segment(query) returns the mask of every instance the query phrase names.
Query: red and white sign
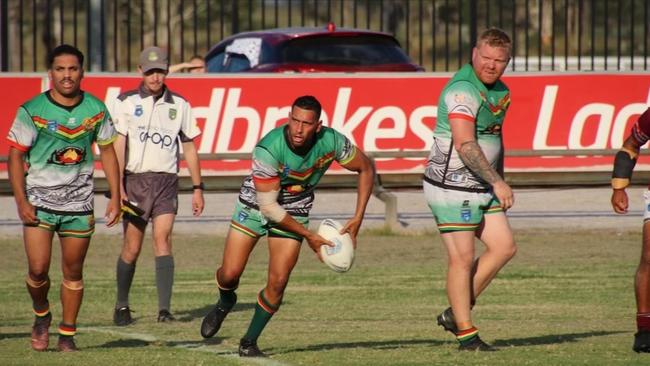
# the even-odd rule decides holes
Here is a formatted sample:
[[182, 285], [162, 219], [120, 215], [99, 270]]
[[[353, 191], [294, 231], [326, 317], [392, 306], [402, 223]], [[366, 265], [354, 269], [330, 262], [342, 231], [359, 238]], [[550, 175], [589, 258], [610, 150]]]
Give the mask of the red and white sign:
[[[357, 146], [366, 151], [393, 151], [430, 150], [436, 117], [438, 97], [450, 75], [418, 74], [331, 75], [256, 75], [188, 77], [171, 77], [166, 80], [169, 87], [189, 100], [203, 133], [196, 143], [200, 153], [248, 153], [265, 133], [286, 121], [290, 105], [297, 96], [308, 94], [316, 96], [323, 105], [323, 122], [348, 136]], [[619, 148], [632, 123], [650, 104], [650, 74], [547, 74], [509, 75], [503, 78], [510, 88], [512, 102], [503, 129], [506, 149], [529, 150], [562, 150]], [[512, 157], [506, 159], [506, 168], [512, 170], [558, 170], [611, 170], [612, 157]], [[26, 100], [42, 90], [43, 79], [36, 77], [0, 77], [0, 84], [4, 84], [4, 112], [0, 133], [6, 135], [17, 107]], [[83, 82], [83, 89], [93, 94], [110, 105], [120, 92], [137, 88], [140, 80], [136, 75], [124, 76], [87, 75]], [[393, 159], [378, 161], [379, 172], [422, 171], [424, 159]], [[203, 161], [202, 168], [215, 174], [242, 173], [250, 168], [249, 161]], [[0, 146], [0, 155], [7, 155], [7, 143]]]

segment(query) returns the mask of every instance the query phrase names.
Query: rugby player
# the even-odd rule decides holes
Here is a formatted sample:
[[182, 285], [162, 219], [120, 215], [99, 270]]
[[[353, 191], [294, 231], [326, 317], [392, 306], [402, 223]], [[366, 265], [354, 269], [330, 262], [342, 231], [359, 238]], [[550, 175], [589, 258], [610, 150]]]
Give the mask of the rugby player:
[[258, 241], [263, 235], [268, 235], [269, 261], [267, 283], [258, 295], [254, 314], [248, 330], [240, 341], [239, 355], [243, 357], [266, 357], [257, 345], [258, 338], [271, 318], [279, 309], [292, 270], [297, 262], [302, 241], [306, 239], [308, 246], [320, 257], [320, 246], [332, 244], [314, 232], [308, 230], [310, 212], [314, 199], [314, 189], [334, 160], [347, 169], [358, 173], [358, 182], [356, 208], [354, 215], [344, 226], [341, 232], [348, 232], [355, 242], [373, 186], [374, 170], [370, 160], [343, 135], [334, 129], [323, 126], [320, 119], [321, 105], [314, 96], [303, 96], [296, 99], [291, 108], [288, 123], [271, 131], [259, 141], [253, 152], [252, 172], [243, 182], [227, 236], [221, 266], [215, 275], [220, 297], [215, 307], [204, 318], [201, 327], [201, 335], [206, 338], [214, 336], [228, 313], [237, 301], [236, 290], [250, 254]]
[[[437, 317], [438, 324], [456, 335], [460, 350], [472, 350], [491, 351], [492, 347], [481, 340], [471, 317], [471, 309], [476, 299], [506, 263], [515, 255], [516, 245], [505, 213], [514, 203], [513, 191], [503, 178], [503, 147], [501, 131], [506, 112], [510, 102], [510, 91], [500, 79], [510, 59], [511, 42], [506, 32], [491, 27], [480, 35], [473, 49], [471, 63], [464, 65], [445, 86], [439, 99], [436, 128], [434, 132], [434, 141], [426, 166], [423, 185], [425, 197], [437, 223], [444, 244], [448, 253], [447, 296], [451, 306]], [[475, 259], [475, 236], [485, 244], [485, 252]]]
[[[621, 149], [615, 156], [612, 179], [612, 185], [613, 191], [611, 199], [611, 203], [615, 212], [621, 214], [627, 213], [629, 203], [625, 188], [629, 185], [633, 170], [639, 155], [641, 146], [645, 145], [650, 138], [650, 107], [639, 118], [634, 125], [629, 136], [625, 140]], [[644, 193], [645, 204], [641, 259], [635, 275], [635, 293], [637, 309], [636, 317], [637, 331], [632, 349], [636, 352], [650, 353], [650, 189]]]
[[48, 298], [50, 283], [49, 273], [54, 232], [58, 234], [61, 246], [63, 279], [61, 284], [62, 320], [59, 324], [58, 351], [77, 351], [74, 340], [77, 317], [83, 297], [83, 264], [95, 226], [94, 212], [93, 157], [92, 145], [96, 142], [99, 148], [103, 169], [111, 191], [111, 198], [104, 214], [109, 227], [117, 223], [120, 216], [119, 176], [117, 159], [112, 144], [116, 137], [116, 132], [107, 109], [101, 101], [79, 88], [84, 74], [83, 64], [84, 56], [76, 47], [61, 44], [50, 53], [48, 72], [52, 88], [38, 95], [19, 107], [8, 136], [9, 150], [9, 175], [20, 219], [23, 223], [24, 244], [28, 262], [27, 289], [32, 299], [35, 318], [31, 336], [31, 347], [38, 351], [46, 350], [49, 344], [49, 328], [52, 318]]

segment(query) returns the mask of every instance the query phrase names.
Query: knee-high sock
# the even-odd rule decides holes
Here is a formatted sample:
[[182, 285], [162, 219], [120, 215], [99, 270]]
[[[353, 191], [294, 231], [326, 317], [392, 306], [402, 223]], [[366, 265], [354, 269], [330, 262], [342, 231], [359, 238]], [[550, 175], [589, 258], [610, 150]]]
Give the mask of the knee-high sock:
[[50, 286], [50, 280], [48, 276], [44, 281], [36, 281], [32, 279], [28, 275], [26, 279], [26, 286], [32, 300], [34, 313], [38, 316], [44, 316], [49, 313], [49, 309], [48, 294]]
[[254, 315], [247, 331], [243, 338], [253, 341], [256, 341], [273, 315], [279, 308], [280, 304], [273, 305], [267, 301], [264, 295], [264, 290], [261, 290], [258, 295], [258, 300], [255, 309]]
[[130, 289], [134, 275], [135, 271], [135, 263], [130, 264], [125, 262], [121, 257], [118, 257], [116, 268], [117, 295], [116, 308], [117, 309], [128, 306], [129, 304], [129, 295]]
[[61, 285], [61, 298], [63, 315], [62, 316], [62, 323], [70, 325], [75, 325], [83, 297], [83, 281], [70, 281], [63, 279], [63, 283]]
[[174, 260], [172, 255], [168, 255], [166, 256], [160, 256], [155, 258], [156, 270], [156, 286], [157, 286], [159, 310], [171, 310], [170, 306], [172, 293], [174, 273]]
[[215, 280], [216, 280], [219, 292], [219, 299], [217, 305], [223, 309], [229, 311], [235, 305], [237, 300], [237, 296], [235, 292], [237, 285], [232, 288], [226, 288], [221, 285], [219, 280], [218, 270], [215, 274]]

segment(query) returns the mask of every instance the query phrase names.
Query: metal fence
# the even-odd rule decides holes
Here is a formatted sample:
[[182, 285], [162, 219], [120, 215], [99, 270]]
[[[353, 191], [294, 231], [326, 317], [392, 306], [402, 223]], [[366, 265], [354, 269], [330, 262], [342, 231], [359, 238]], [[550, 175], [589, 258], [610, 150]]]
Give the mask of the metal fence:
[[489, 26], [497, 26], [507, 31], [513, 39], [513, 61], [510, 67], [515, 71], [576, 70], [649, 70], [649, 0], [316, 0], [0, 0], [0, 71], [44, 71], [48, 50], [61, 43], [74, 44], [87, 54], [89, 71], [134, 71], [137, 65], [137, 56], [142, 48], [153, 44], [169, 48], [172, 63], [184, 61], [196, 54], [202, 55], [223, 38], [242, 31], [295, 26], [323, 27], [331, 20], [339, 27], [371, 29], [390, 33], [396, 36], [413, 60], [431, 71], [453, 71], [468, 60], [477, 32]]

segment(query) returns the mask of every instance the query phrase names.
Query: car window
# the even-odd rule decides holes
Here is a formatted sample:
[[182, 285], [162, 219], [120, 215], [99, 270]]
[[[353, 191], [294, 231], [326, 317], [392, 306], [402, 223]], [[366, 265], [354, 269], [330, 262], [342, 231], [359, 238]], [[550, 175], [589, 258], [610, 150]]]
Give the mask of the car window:
[[365, 66], [411, 62], [408, 57], [395, 41], [384, 37], [360, 36], [343, 37], [339, 36], [329, 37], [307, 37], [299, 38], [289, 41], [280, 52], [282, 61], [286, 63], [304, 63], [346, 65]]

